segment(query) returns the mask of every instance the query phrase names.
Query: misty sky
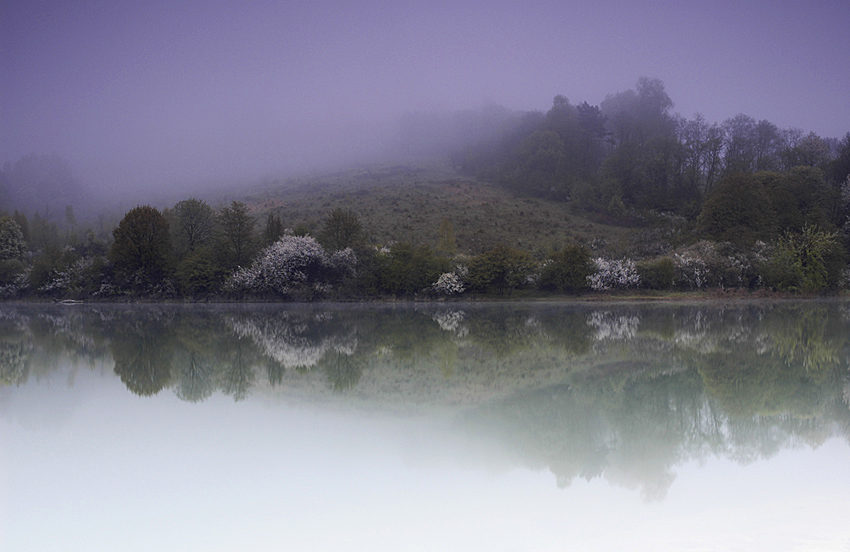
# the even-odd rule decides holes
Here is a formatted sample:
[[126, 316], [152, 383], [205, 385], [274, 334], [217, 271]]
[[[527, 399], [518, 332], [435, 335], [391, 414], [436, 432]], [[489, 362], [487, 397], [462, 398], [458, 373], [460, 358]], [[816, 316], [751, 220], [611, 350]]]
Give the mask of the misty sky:
[[0, 164], [28, 153], [57, 153], [72, 162], [85, 176], [116, 185], [153, 187], [206, 179], [253, 178], [368, 157], [404, 111], [475, 109], [494, 102], [516, 110], [549, 109], [554, 94], [564, 94], [574, 103], [598, 104], [609, 94], [632, 88], [641, 75], [662, 79], [676, 111], [689, 117], [698, 111], [713, 123], [740, 113], [837, 138], [850, 131], [850, 2], [844, 0], [644, 2], [578, 1], [351, 1], [309, 0], [221, 2], [212, 1], [147, 0], [143, 2], [0, 0]]

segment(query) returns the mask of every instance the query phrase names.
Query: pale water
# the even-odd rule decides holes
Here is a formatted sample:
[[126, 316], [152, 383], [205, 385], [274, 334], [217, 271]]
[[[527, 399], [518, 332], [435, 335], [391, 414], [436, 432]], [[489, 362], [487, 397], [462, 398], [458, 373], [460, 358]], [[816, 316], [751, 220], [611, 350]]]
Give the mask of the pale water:
[[339, 550], [402, 551], [675, 550], [850, 551], [850, 305], [836, 301], [806, 302], [650, 305], [541, 304], [360, 306], [316, 305], [170, 306], [0, 305], [0, 551]]

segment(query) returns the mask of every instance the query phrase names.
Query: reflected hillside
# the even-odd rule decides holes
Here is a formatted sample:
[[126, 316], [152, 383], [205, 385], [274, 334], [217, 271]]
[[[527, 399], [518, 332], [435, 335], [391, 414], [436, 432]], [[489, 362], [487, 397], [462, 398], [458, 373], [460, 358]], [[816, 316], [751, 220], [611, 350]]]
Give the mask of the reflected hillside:
[[14, 388], [64, 367], [110, 366], [130, 392], [144, 397], [171, 392], [183, 401], [198, 402], [220, 393], [241, 401], [252, 395], [265, 400], [325, 402], [361, 409], [413, 412], [448, 411], [469, 440], [525, 466], [551, 470], [562, 487], [582, 479], [602, 478], [639, 491], [648, 499], [663, 497], [675, 477], [674, 467], [685, 461], [720, 455], [742, 462], [768, 457], [787, 447], [817, 446], [835, 435], [850, 436], [850, 341], [850, 310], [843, 302], [825, 302], [647, 305], [526, 304], [381, 306], [351, 305], [127, 306], [65, 306], [3, 305], [0, 315], [0, 385]]

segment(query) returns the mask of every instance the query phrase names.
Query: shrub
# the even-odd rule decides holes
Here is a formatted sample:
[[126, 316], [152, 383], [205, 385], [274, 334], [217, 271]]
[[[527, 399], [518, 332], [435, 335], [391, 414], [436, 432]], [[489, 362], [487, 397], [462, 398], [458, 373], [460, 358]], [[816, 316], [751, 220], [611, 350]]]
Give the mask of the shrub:
[[673, 286], [676, 275], [676, 271], [674, 262], [672, 258], [667, 256], [658, 258], [641, 261], [637, 265], [637, 269], [641, 282], [643, 286], [650, 289], [665, 290], [669, 289]]
[[389, 251], [381, 250], [377, 252], [378, 276], [380, 291], [396, 294], [411, 294], [420, 292], [431, 287], [441, 274], [448, 271], [448, 260], [435, 254], [426, 246], [416, 246], [406, 243], [392, 245]]
[[432, 284], [431, 288], [435, 293], [444, 295], [461, 294], [464, 290], [464, 285], [461, 277], [456, 272], [446, 272], [441, 275], [434, 284]]
[[583, 246], [573, 245], [553, 254], [543, 266], [540, 278], [540, 287], [544, 289], [575, 293], [587, 288], [588, 284], [587, 278], [594, 272], [595, 267], [589, 250]]
[[177, 267], [177, 276], [182, 292], [191, 295], [196, 295], [216, 292], [221, 288], [227, 273], [217, 264], [211, 251], [207, 249], [201, 249], [185, 258]]
[[325, 289], [324, 285], [334, 267], [322, 246], [310, 236], [293, 236], [285, 235], [276, 242], [262, 251], [250, 268], [238, 268], [227, 285], [229, 290], [253, 293], [276, 293], [282, 295], [289, 295], [295, 292], [308, 290], [312, 285], [315, 289]]
[[748, 253], [741, 253], [730, 250], [730, 244], [721, 244], [717, 245], [708, 241], [701, 241], [686, 248], [678, 250], [673, 256], [675, 271], [675, 281], [677, 286], [687, 289], [700, 289], [708, 287], [752, 287], [758, 284], [758, 276], [755, 266], [759, 258], [759, 251], [764, 245], [760, 242], [756, 242], [756, 246]]
[[827, 233], [813, 226], [805, 225], [800, 233], [786, 233], [775, 245], [773, 257], [765, 264], [763, 273], [766, 284], [779, 290], [813, 292], [838, 287], [846, 261], [844, 252], [837, 242], [837, 232]]
[[22, 259], [26, 251], [26, 247], [22, 230], [20, 226], [12, 217], [6, 216], [0, 217], [0, 261], [13, 260], [17, 260]]
[[528, 252], [512, 248], [505, 245], [499, 245], [489, 251], [472, 259], [468, 268], [468, 281], [471, 287], [480, 291], [484, 291], [490, 286], [494, 286], [497, 294], [502, 295], [525, 283], [534, 268], [534, 260]]
[[590, 288], [596, 291], [637, 287], [640, 283], [640, 278], [634, 261], [630, 259], [607, 260], [602, 258], [595, 258], [594, 263], [596, 269], [593, 274], [587, 276], [587, 281]]

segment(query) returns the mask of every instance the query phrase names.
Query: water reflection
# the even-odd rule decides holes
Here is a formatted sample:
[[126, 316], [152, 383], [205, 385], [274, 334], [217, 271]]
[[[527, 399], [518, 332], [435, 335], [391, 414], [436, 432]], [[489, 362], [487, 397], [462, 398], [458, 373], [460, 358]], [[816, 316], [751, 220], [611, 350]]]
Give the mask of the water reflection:
[[454, 424], [471, 442], [497, 449], [514, 464], [551, 470], [560, 486], [597, 478], [637, 490], [648, 500], [663, 498], [675, 478], [675, 465], [718, 455], [746, 463], [797, 446], [816, 447], [836, 434], [850, 440], [849, 310], [842, 301], [797, 303], [751, 303], [720, 305], [573, 305], [277, 306], [259, 305], [220, 307], [83, 305], [67, 306], [3, 305], [0, 309], [0, 386], [14, 387], [45, 376], [62, 365], [110, 366], [129, 391], [145, 398], [170, 391], [185, 402], [201, 402], [219, 393], [240, 401], [252, 394], [390, 409], [453, 409]]

